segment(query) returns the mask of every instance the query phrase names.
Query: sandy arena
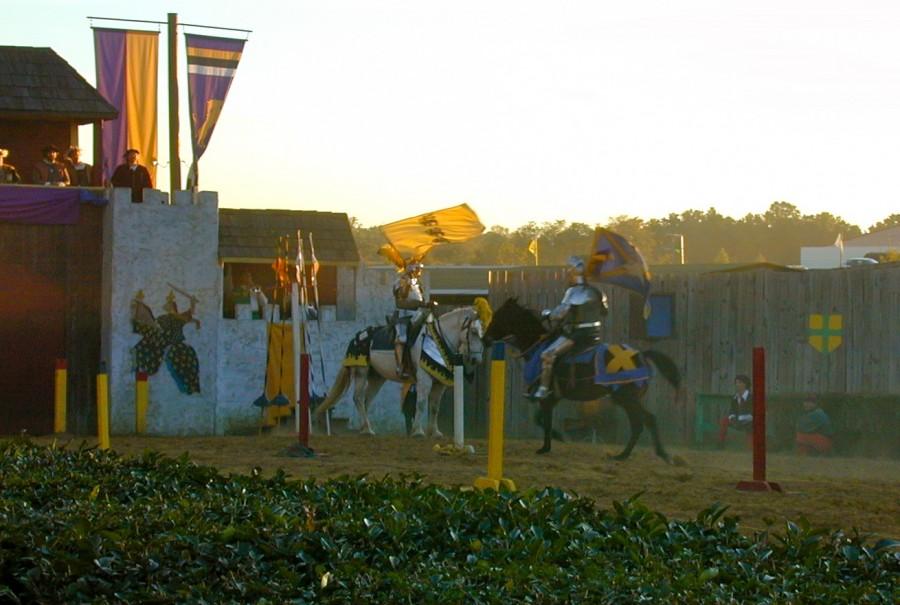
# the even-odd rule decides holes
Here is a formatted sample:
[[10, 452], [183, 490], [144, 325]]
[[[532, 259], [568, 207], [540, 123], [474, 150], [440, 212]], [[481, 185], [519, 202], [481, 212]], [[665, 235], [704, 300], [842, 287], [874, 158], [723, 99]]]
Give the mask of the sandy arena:
[[[816, 459], [784, 454], [769, 454], [769, 479], [781, 483], [785, 493], [749, 493], [735, 490], [737, 481], [751, 478], [751, 452], [707, 451], [671, 448], [671, 452], [686, 460], [687, 466], [666, 466], [646, 447], [638, 447], [629, 462], [608, 461], [606, 454], [616, 451], [615, 446], [580, 443], [555, 443], [550, 455], [536, 456], [537, 441], [511, 440], [506, 443], [505, 476], [514, 480], [520, 490], [554, 485], [595, 499], [603, 507], [643, 491], [642, 502], [674, 518], [689, 518], [716, 500], [729, 506], [729, 514], [740, 515], [745, 531], [764, 529], [768, 518], [775, 521], [776, 528], [782, 528], [785, 519], [797, 520], [803, 515], [815, 526], [861, 530], [879, 537], [900, 538], [900, 460], [845, 458]], [[457, 456], [440, 455], [433, 450], [436, 441], [385, 436], [369, 437], [347, 434], [336, 436], [313, 436], [310, 444], [320, 456], [313, 459], [290, 458], [281, 453], [296, 440], [280, 436], [199, 438], [112, 437], [112, 448], [122, 454], [133, 455], [149, 449], [175, 456], [187, 452], [196, 463], [215, 466], [225, 472], [246, 473], [257, 465], [269, 473], [281, 467], [292, 477], [324, 479], [344, 475], [422, 474], [428, 481], [452, 485], [470, 486], [475, 478], [486, 473], [486, 441], [469, 440], [476, 449], [475, 455]]]

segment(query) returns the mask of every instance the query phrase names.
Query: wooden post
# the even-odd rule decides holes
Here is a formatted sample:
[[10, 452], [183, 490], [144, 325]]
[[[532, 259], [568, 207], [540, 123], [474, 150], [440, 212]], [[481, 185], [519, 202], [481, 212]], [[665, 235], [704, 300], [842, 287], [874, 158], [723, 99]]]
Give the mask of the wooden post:
[[177, 13], [168, 13], [168, 65], [169, 87], [168, 93], [169, 99], [169, 147], [170, 163], [170, 203], [174, 203], [175, 194], [181, 187], [180, 159], [179, 150], [179, 109], [177, 67]]
[[752, 380], [753, 406], [753, 481], [740, 481], [736, 487], [741, 490], [752, 491], [782, 491], [780, 484], [766, 480], [766, 396], [765, 367], [765, 349], [761, 347], [754, 347], [753, 352], [753, 376]]
[[300, 428], [298, 434], [299, 443], [305, 447], [309, 448], [309, 435], [310, 431], [309, 412], [309, 399], [310, 387], [309, 383], [310, 373], [310, 356], [305, 350], [301, 353], [300, 364], [300, 383], [299, 406]]
[[453, 365], [453, 410], [454, 432], [454, 445], [459, 449], [463, 448], [464, 444], [464, 369], [462, 365]]
[[110, 449], [109, 421], [108, 375], [105, 362], [101, 362], [99, 372], [96, 378], [98, 438], [99, 446], [100, 450], [105, 450]]
[[136, 420], [135, 429], [136, 433], [140, 435], [146, 433], [149, 392], [148, 375], [144, 372], [136, 372], [135, 395], [135, 400]]
[[57, 359], [55, 367], [54, 411], [54, 433], [65, 433], [67, 425], [67, 361], [64, 359]]
[[301, 309], [300, 290], [297, 282], [292, 282], [291, 297], [293, 355], [295, 406], [295, 424], [298, 438], [298, 442], [286, 449], [286, 455], [293, 457], [314, 457], [315, 453], [309, 446], [309, 357], [305, 349], [305, 326], [302, 326], [301, 313], [307, 312], [305, 303]]
[[474, 483], [475, 487], [481, 489], [493, 489], [499, 491], [501, 486], [510, 491], [516, 490], [513, 480], [503, 478], [504, 414], [504, 407], [506, 380], [505, 343], [498, 342], [493, 345], [492, 352], [490, 390], [488, 462], [487, 476], [477, 478]]

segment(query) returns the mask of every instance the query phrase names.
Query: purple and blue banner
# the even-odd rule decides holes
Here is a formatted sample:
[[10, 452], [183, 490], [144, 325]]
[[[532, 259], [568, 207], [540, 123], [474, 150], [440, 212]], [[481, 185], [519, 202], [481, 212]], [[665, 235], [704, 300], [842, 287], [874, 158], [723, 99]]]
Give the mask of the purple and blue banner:
[[188, 181], [190, 186], [197, 186], [197, 162], [206, 150], [219, 117], [242, 55], [245, 40], [185, 34], [187, 54], [188, 84], [193, 154], [193, 161]]
[[597, 227], [595, 237], [587, 267], [586, 278], [600, 282], [616, 285], [640, 294], [644, 300], [644, 312], [645, 318], [649, 316], [649, 308], [648, 299], [650, 288], [650, 274], [646, 263], [642, 255], [626, 238], [607, 229]]
[[126, 149], [136, 148], [142, 155], [142, 163], [146, 165], [155, 183], [158, 135], [157, 117], [158, 113], [158, 32], [94, 28], [95, 55], [98, 92], [119, 111], [118, 119], [105, 121], [102, 125], [102, 144], [103, 154], [101, 164], [104, 183], [110, 179], [116, 167], [122, 162]]

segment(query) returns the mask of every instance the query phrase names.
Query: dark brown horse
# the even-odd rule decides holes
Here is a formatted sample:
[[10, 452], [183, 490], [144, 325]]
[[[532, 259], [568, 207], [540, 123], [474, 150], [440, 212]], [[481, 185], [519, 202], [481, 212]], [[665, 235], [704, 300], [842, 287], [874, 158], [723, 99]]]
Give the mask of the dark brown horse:
[[[544, 444], [536, 453], [542, 454], [549, 452], [551, 447], [553, 409], [559, 399], [578, 401], [591, 401], [607, 397], [624, 409], [629, 419], [631, 432], [629, 440], [623, 451], [612, 457], [618, 460], [625, 460], [629, 456], [645, 426], [650, 430], [657, 456], [669, 463], [673, 462], [660, 440], [655, 416], [644, 407], [643, 399], [647, 392], [649, 376], [642, 380], [612, 385], [595, 383], [592, 363], [570, 365], [558, 362], [554, 370], [554, 388], [550, 396], [541, 402], [541, 421], [544, 431]], [[536, 313], [520, 305], [515, 298], [510, 298], [495, 313], [485, 336], [489, 340], [506, 340], [521, 351], [526, 363], [536, 363], [541, 350], [540, 343], [547, 341], [548, 329]], [[652, 362], [669, 383], [676, 388], [680, 385], [680, 376], [677, 366], [666, 354], [656, 351], [633, 352], [639, 363], [643, 364], [644, 360]]]

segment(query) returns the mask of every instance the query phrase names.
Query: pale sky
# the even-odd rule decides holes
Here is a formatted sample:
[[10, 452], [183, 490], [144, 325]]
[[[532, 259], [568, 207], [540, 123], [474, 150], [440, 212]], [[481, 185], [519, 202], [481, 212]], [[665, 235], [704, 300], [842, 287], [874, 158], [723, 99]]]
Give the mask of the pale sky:
[[[4, 11], [1, 44], [52, 47], [90, 82], [96, 82], [89, 15], [165, 21], [167, 12], [178, 12], [180, 22], [253, 29], [219, 123], [201, 163], [201, 188], [219, 191], [221, 206], [342, 211], [373, 225], [468, 201], [486, 225], [564, 220], [598, 223], [620, 213], [648, 218], [712, 206], [732, 217], [765, 210], [773, 200], [789, 201], [806, 213], [829, 211], [865, 228], [900, 208], [900, 2], [815, 0], [541, 1], [343, 1], [197, 0], [161, 3], [33, 0]], [[160, 88], [160, 188], [168, 189], [166, 91]], [[190, 160], [186, 79], [181, 80], [181, 158]], [[165, 39], [162, 35], [159, 82], [165, 83]], [[179, 35], [180, 65], [184, 72], [183, 37]], [[91, 148], [85, 127], [81, 146]]]

